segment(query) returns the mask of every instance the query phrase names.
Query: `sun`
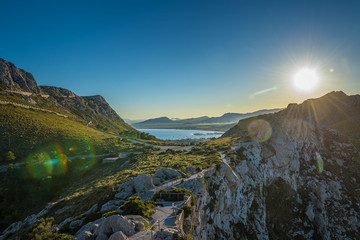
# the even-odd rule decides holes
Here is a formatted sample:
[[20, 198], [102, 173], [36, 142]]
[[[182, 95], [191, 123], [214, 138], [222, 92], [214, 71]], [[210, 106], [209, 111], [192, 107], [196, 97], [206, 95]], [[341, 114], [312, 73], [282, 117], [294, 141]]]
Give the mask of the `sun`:
[[314, 69], [304, 68], [300, 70], [294, 75], [293, 81], [296, 88], [302, 91], [310, 91], [314, 89], [317, 85], [319, 80], [319, 78], [315, 70]]

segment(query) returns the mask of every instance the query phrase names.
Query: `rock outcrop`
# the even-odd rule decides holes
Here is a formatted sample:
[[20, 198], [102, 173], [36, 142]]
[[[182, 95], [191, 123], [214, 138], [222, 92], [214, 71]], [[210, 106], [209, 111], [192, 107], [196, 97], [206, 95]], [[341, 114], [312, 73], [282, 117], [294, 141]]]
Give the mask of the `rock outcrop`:
[[0, 89], [6, 90], [19, 91], [26, 91], [34, 93], [40, 93], [40, 89], [35, 80], [32, 74], [23, 70], [18, 68], [12, 63], [0, 58]]
[[152, 179], [152, 177], [145, 174], [140, 174], [135, 178], [123, 184], [118, 188], [118, 192], [120, 192], [115, 195], [116, 198], [121, 199], [126, 199], [132, 195], [136, 193], [139, 193], [149, 189], [153, 188], [154, 186]]
[[161, 168], [155, 172], [152, 178], [153, 184], [155, 185], [159, 185], [164, 182], [168, 180], [169, 180], [182, 177], [184, 175], [179, 171], [174, 169], [166, 168]]
[[[358, 100], [359, 96], [348, 97], [341, 93], [334, 93], [319, 99], [320, 103], [313, 99], [299, 105], [291, 105], [286, 109], [278, 113], [240, 122], [238, 126], [228, 132], [224, 136], [243, 136], [237, 146], [228, 152], [229, 165], [224, 163], [218, 169], [214, 168], [206, 172], [202, 197], [197, 203], [199, 221], [194, 239], [353, 239], [360, 239], [360, 191], [359, 164], [360, 154], [351, 135], [338, 128], [339, 121], [347, 121], [347, 128], [352, 128], [351, 121], [359, 116]], [[254, 121], [259, 126], [255, 128], [256, 133], [250, 133], [246, 127]], [[246, 137], [243, 133], [249, 133], [253, 138]]]

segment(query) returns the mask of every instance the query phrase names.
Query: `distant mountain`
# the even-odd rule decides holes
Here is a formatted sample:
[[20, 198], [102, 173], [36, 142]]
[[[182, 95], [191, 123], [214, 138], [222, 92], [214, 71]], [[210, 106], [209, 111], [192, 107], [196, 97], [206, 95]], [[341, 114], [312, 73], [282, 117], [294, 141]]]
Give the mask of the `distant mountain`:
[[223, 115], [220, 117], [213, 117], [208, 119], [203, 123], [233, 123], [237, 122], [242, 119], [256, 116], [264, 114], [273, 113], [277, 112], [283, 109], [279, 108], [275, 108], [277, 109], [266, 109], [253, 112], [249, 113], [227, 113]]
[[227, 113], [219, 117], [212, 117], [204, 116], [196, 118], [180, 119], [173, 120], [167, 117], [163, 117], [151, 119], [145, 121], [132, 124], [135, 128], [142, 129], [168, 129], [172, 128], [177, 129], [187, 129], [212, 130], [225, 131], [234, 126], [241, 119], [247, 118], [263, 114], [272, 113], [280, 111], [281, 109], [267, 109], [249, 113]]
[[171, 123], [174, 121], [172, 120], [167, 117], [158, 117], [160, 118], [149, 119], [144, 121], [140, 123], [137, 124], [150, 124], [148, 125], [157, 124], [164, 124]]

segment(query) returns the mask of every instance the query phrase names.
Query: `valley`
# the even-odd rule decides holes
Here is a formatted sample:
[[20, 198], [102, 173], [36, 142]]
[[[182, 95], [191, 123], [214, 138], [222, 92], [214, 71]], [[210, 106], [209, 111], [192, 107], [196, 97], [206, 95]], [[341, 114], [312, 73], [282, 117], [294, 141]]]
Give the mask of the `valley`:
[[[241, 119], [228, 130], [209, 139], [189, 144], [181, 144], [160, 139], [148, 133], [141, 132], [126, 124], [101, 96], [80, 97], [68, 90], [55, 87], [39, 87], [30, 74], [1, 59], [0, 127], [1, 181], [1, 204], [0, 239], [117, 239], [134, 239], [140, 237], [159, 239], [165, 237], [185, 239], [337, 239], [342, 238], [355, 239], [359, 238], [360, 200], [359, 186], [360, 158], [359, 146], [360, 95], [347, 95], [342, 91], [331, 92], [319, 98], [309, 99], [300, 104], [289, 104], [285, 109], [257, 114]], [[197, 130], [188, 130], [199, 138], [207, 132]], [[202, 118], [201, 121], [218, 121], [211, 118]], [[153, 126], [158, 126], [158, 120], [151, 120]], [[169, 120], [161, 119], [170, 126]]]

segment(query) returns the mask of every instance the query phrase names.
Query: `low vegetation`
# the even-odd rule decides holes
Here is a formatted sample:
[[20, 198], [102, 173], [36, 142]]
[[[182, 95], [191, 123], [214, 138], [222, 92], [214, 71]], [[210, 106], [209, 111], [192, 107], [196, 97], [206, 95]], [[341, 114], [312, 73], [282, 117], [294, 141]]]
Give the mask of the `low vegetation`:
[[70, 235], [61, 233], [57, 233], [57, 229], [55, 228], [57, 227], [53, 225], [54, 218], [48, 218], [46, 219], [42, 218], [37, 221], [30, 234], [29, 234], [32, 240], [70, 240], [75, 239]]
[[156, 205], [157, 206], [162, 204], [152, 201], [145, 201], [145, 202], [141, 200], [141, 197], [137, 196], [136, 197], [132, 197], [121, 206], [120, 209], [124, 212], [121, 214], [128, 215], [140, 215], [148, 218], [149, 217], [154, 213], [153, 209]]
[[229, 150], [231, 147], [236, 145], [241, 138], [223, 137], [224, 138], [219, 138], [211, 140], [198, 143], [195, 145], [208, 149], [213, 149], [217, 151], [222, 151]]

